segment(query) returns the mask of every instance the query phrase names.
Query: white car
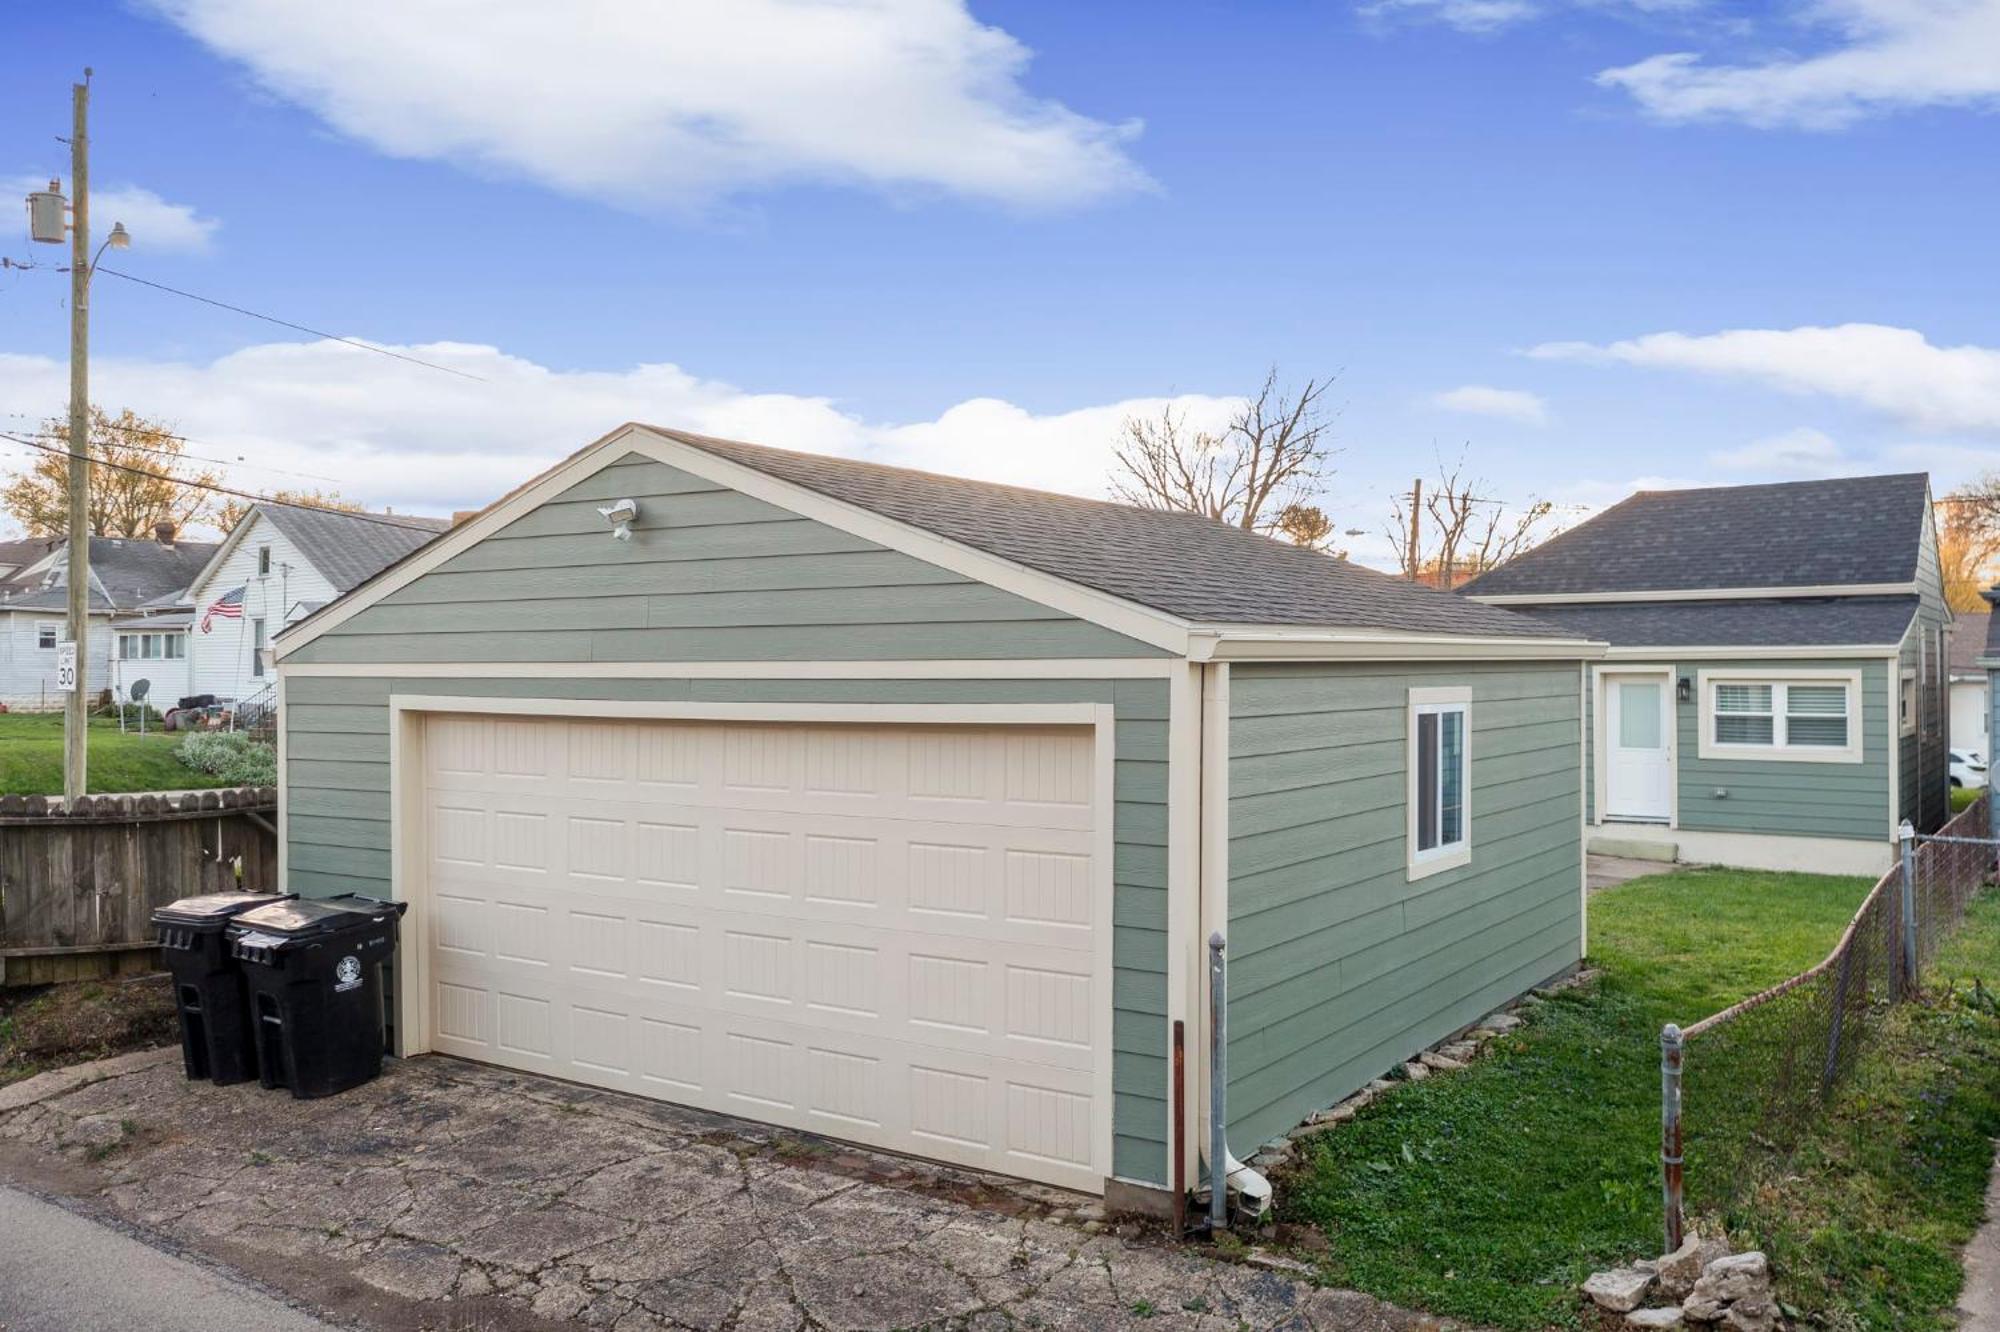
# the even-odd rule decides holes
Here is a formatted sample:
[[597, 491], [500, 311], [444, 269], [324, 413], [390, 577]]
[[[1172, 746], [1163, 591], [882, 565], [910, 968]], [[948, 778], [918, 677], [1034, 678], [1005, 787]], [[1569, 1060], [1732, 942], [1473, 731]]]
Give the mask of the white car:
[[1950, 753], [1949, 779], [1951, 787], [1984, 788], [1988, 781], [1986, 762], [1980, 754], [1972, 751], [1953, 749]]

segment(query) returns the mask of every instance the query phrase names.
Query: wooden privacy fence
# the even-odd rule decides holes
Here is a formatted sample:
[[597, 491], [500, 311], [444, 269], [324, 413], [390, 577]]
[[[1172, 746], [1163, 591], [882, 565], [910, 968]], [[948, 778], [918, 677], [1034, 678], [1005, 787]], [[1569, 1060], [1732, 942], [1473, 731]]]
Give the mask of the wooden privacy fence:
[[139, 974], [158, 966], [149, 916], [156, 907], [185, 896], [243, 888], [272, 889], [277, 879], [275, 788], [251, 787], [193, 792], [87, 796], [68, 809], [60, 798], [0, 796], [0, 986]]

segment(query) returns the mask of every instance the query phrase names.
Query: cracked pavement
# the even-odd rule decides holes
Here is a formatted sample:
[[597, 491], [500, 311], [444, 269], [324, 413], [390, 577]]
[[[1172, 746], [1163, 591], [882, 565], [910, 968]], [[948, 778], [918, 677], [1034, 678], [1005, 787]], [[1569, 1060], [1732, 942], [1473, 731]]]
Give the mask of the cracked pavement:
[[1091, 1201], [1062, 1191], [872, 1153], [723, 1117], [438, 1057], [390, 1062], [380, 1080], [335, 1098], [304, 1102], [250, 1085], [222, 1088], [183, 1079], [177, 1051], [159, 1051], [52, 1074], [0, 1090], [0, 1172], [84, 1199], [111, 1217], [244, 1270], [292, 1295], [369, 1327], [485, 1332], [579, 1326], [620, 1331], [835, 1332], [868, 1329], [1151, 1329], [1439, 1332], [1451, 1325], [1265, 1268], [1217, 1260], [1130, 1226], [1095, 1234], [1074, 1222]]

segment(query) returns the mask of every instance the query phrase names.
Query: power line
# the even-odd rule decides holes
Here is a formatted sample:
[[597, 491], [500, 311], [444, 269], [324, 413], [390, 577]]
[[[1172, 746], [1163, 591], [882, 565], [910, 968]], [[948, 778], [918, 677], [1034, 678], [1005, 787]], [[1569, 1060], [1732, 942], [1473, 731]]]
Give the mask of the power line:
[[409, 363], [477, 382], [486, 383], [484, 378], [459, 369], [427, 361], [355, 339], [333, 334], [278, 317], [186, 291], [105, 267], [100, 264], [92, 270], [93, 274], [103, 274], [265, 322]]
[[[427, 524], [409, 521], [394, 515], [383, 515], [307, 503], [300, 503], [240, 489], [183, 478], [95, 458], [89, 458], [91, 464], [181, 486], [277, 506], [320, 512], [409, 530], [436, 531]], [[80, 456], [70, 451], [0, 430], [0, 438], [52, 455], [68, 458]]]
[[[340, 478], [319, 474], [304, 473], [249, 461], [247, 457], [240, 455], [233, 460], [166, 449], [152, 448], [126, 440], [119, 446], [129, 450], [190, 461], [206, 462], [225, 467], [244, 466], [294, 478], [342, 484]], [[93, 429], [104, 429], [187, 443], [203, 442], [169, 431], [122, 425], [116, 422], [94, 423]], [[23, 420], [59, 420], [54, 416], [38, 417], [28, 413], [8, 412], [0, 415]], [[220, 447], [211, 442], [210, 447]]]

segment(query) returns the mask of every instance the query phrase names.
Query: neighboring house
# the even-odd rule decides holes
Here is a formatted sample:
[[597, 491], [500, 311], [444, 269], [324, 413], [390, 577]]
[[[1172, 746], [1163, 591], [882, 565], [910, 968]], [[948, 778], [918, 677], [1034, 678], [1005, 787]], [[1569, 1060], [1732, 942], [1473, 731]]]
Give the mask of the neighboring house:
[[1990, 731], [1988, 673], [1980, 663], [1986, 652], [1991, 616], [1989, 610], [1957, 612], [1948, 650], [1949, 674], [1949, 732], [1951, 748], [1987, 757]]
[[1906, 817], [1924, 831], [1941, 825], [1949, 807], [1944, 643], [1952, 620], [1945, 605], [1927, 477], [1908, 474], [1638, 494], [1466, 586], [1464, 596], [1528, 613], [1611, 646], [1590, 674], [1587, 818], [1594, 848], [1675, 854], [1687, 862], [1874, 874], [1891, 863], [1895, 829]]
[[[107, 688], [121, 692], [130, 676], [129, 666], [119, 662], [122, 626], [128, 617], [163, 598], [171, 599], [216, 549], [215, 543], [178, 541], [169, 525], [153, 540], [95, 537], [91, 539], [88, 651], [85, 656], [87, 687], [93, 696]], [[62, 696], [56, 691], [56, 663], [67, 614], [67, 543], [59, 540], [35, 542], [42, 549], [38, 557], [19, 565], [0, 584], [0, 702], [17, 711], [61, 707]], [[145, 631], [169, 674], [186, 647], [182, 630], [154, 624]]]
[[213, 695], [224, 701], [248, 701], [274, 684], [265, 650], [278, 630], [425, 544], [450, 526], [447, 520], [392, 514], [346, 513], [259, 502], [239, 521], [178, 599], [188, 626], [189, 651], [185, 695]]
[[[278, 637], [283, 867], [291, 890], [385, 894], [410, 902], [392, 1009], [400, 1051], [453, 1054], [1158, 1206], [1172, 1177], [1174, 1032], [1185, 1023], [1186, 1177], [1199, 1175], [1207, 1057], [1204, 938], [1229, 937], [1229, 1133], [1239, 1156], [1580, 959], [1584, 944], [1579, 755], [1582, 663], [1601, 650], [1564, 630], [1203, 519], [629, 425], [585, 449]], [[635, 500], [629, 540], [617, 540], [599, 508]]]

